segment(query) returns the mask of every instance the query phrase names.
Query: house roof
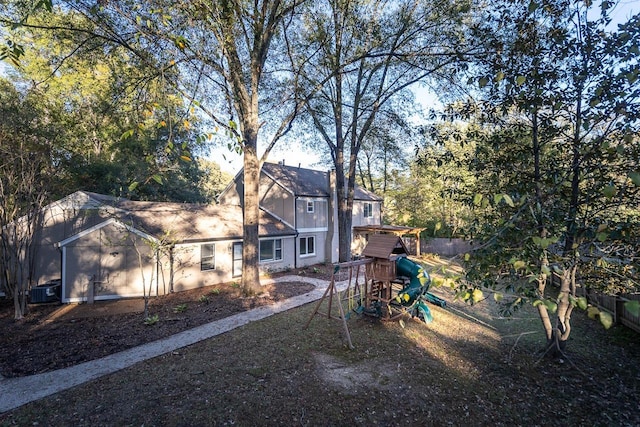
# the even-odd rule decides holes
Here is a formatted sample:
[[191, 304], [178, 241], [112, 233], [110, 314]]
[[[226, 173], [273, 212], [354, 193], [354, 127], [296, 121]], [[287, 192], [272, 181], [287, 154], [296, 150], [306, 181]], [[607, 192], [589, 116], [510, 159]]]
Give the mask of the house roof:
[[[134, 202], [129, 201], [119, 203], [118, 207], [126, 211], [126, 217], [121, 219], [130, 221], [135, 227], [155, 236], [160, 237], [169, 232], [172, 239], [183, 242], [226, 239], [241, 239], [243, 235], [243, 214], [241, 206], [227, 205], [204, 205], [150, 202]], [[295, 230], [270, 214], [261, 210], [260, 215], [258, 233], [260, 237], [295, 235]]]
[[328, 182], [328, 173], [320, 171], [271, 163], [263, 163], [262, 171], [274, 179], [280, 184], [297, 196], [318, 197], [329, 197]]
[[[170, 239], [180, 243], [215, 240], [243, 239], [243, 214], [241, 206], [227, 205], [213, 205], [178, 203], [133, 201], [126, 199], [120, 199], [87, 192], [78, 192], [107, 208], [114, 208], [110, 214], [118, 221], [157, 238], [162, 238], [168, 234]], [[295, 230], [280, 220], [266, 212], [260, 210], [259, 231], [259, 237], [296, 235]]]
[[[329, 172], [320, 171], [281, 164], [271, 163], [263, 163], [262, 171], [271, 177], [284, 187], [290, 191], [296, 196], [307, 197], [329, 197], [330, 192], [329, 187], [328, 176]], [[354, 191], [354, 199], [359, 200], [381, 201], [383, 199], [368, 190], [356, 185]]]

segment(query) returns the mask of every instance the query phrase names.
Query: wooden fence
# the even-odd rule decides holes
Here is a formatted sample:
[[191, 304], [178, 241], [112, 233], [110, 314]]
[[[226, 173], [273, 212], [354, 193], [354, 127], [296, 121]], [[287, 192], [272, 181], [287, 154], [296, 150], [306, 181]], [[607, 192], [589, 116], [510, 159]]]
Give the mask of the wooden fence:
[[[621, 324], [634, 330], [640, 333], [640, 316], [635, 315], [625, 308], [624, 304], [628, 301], [640, 301], [640, 294], [629, 294], [614, 296], [603, 294], [592, 289], [588, 289], [580, 286], [576, 291], [577, 296], [585, 296], [590, 304], [611, 314], [613, 318], [614, 324]], [[554, 284], [559, 285], [560, 278], [554, 274], [553, 278]]]
[[[635, 315], [625, 308], [624, 303], [628, 301], [640, 301], [640, 293], [615, 296], [606, 295], [590, 289], [581, 288], [576, 289], [579, 296], [586, 296], [589, 302], [600, 309], [609, 312], [612, 316], [615, 324], [622, 324], [640, 333], [640, 316]], [[421, 254], [432, 253], [447, 257], [451, 257], [469, 252], [474, 248], [473, 243], [463, 239], [433, 238], [429, 239], [420, 239]], [[416, 239], [411, 237], [404, 237], [403, 239], [411, 254], [416, 254]], [[559, 285], [559, 277], [555, 274], [553, 278], [554, 284]]]
[[[423, 254], [431, 253], [446, 257], [451, 257], [469, 252], [473, 247], [473, 243], [465, 239], [453, 238], [429, 238], [429, 239], [420, 239], [420, 252]], [[403, 237], [403, 240], [408, 249], [411, 254], [416, 254], [416, 239], [412, 237]]]
[[621, 324], [630, 328], [640, 333], [640, 316], [635, 315], [625, 308], [625, 302], [631, 300], [640, 301], [640, 294], [634, 294], [619, 296], [615, 296], [605, 295], [589, 289], [579, 288], [587, 298], [589, 302], [600, 309], [611, 313], [615, 324]]

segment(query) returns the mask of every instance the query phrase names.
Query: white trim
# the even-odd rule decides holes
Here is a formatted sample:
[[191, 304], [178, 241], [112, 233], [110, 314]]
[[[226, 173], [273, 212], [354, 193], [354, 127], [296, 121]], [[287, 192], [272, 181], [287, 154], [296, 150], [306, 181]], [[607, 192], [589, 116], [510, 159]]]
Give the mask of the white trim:
[[326, 201], [330, 198], [327, 196], [318, 196], [314, 197], [308, 196], [297, 196], [298, 200], [305, 201], [311, 201], [315, 202], [320, 201]]
[[261, 167], [260, 170], [261, 175], [263, 173], [272, 180], [279, 186], [287, 192], [291, 194], [295, 199], [296, 195], [291, 189], [290, 189], [286, 187], [277, 179], [272, 175], [270, 174]]
[[[261, 237], [260, 236], [259, 241], [268, 240], [277, 240], [292, 239], [296, 237], [295, 235], [275, 235], [273, 236], [267, 236]], [[244, 240], [234, 240], [234, 242], [244, 242]]]
[[[373, 218], [373, 204], [374, 203], [365, 201], [364, 203], [363, 201], [363, 218]], [[367, 215], [367, 210], [369, 211], [369, 215]], [[369, 209], [366, 208], [369, 207]]]
[[65, 289], [66, 291], [66, 277], [67, 273], [66, 260], [66, 246], [62, 246], [62, 258], [61, 263], [62, 261], [61, 270], [61, 302], [63, 303], [67, 303], [70, 301], [69, 300], [65, 298], [66, 294]]
[[326, 232], [328, 231], [328, 227], [320, 227], [318, 228], [302, 228], [297, 230], [299, 234], [304, 233], [311, 233]]
[[[95, 296], [93, 301], [110, 300], [117, 300], [129, 298], [139, 298], [144, 296], [141, 294], [122, 294], [124, 295], [116, 294], [111, 295]], [[64, 302], [71, 303], [81, 303], [86, 302], [86, 297], [74, 297]], [[149, 296], [159, 296], [154, 293]]]
[[109, 225], [114, 224], [118, 224], [122, 226], [129, 231], [145, 239], [153, 241], [157, 241], [158, 240], [154, 237], [120, 221], [114, 218], [110, 218], [110, 219], [86, 229], [66, 239], [61, 241], [56, 244], [57, 247], [63, 247], [68, 244], [83, 237]]
[[[299, 257], [302, 258], [307, 258], [316, 256], [316, 250], [317, 242], [316, 235], [310, 235], [308, 236], [300, 236], [298, 239], [298, 247]], [[306, 254], [302, 254], [300, 250], [300, 244], [303, 239], [306, 241], [305, 246], [307, 250]], [[308, 252], [308, 245], [309, 239], [313, 239], [313, 252]]]
[[[236, 174], [233, 179], [231, 179], [229, 183], [227, 185], [216, 198], [216, 202], [220, 203], [219, 202], [221, 197], [230, 190], [230, 189], [236, 182], [236, 178], [237, 180], [240, 176], [240, 175], [244, 168], [241, 168]], [[239, 194], [239, 198], [243, 196]]]
[[[204, 272], [220, 270], [217, 267], [216, 263], [217, 259], [216, 260], [217, 254], [216, 243], [202, 242], [204, 243], [200, 243], [199, 247], [200, 251], [200, 273]], [[213, 253], [209, 258], [213, 257], [213, 268], [208, 268], [204, 269], [202, 268], [203, 260], [203, 252], [202, 250], [203, 246], [210, 246], [208, 245], [213, 246]]]
[[[282, 262], [284, 259], [284, 246], [282, 238], [271, 237], [271, 238], [268, 237], [259, 239], [259, 242], [266, 241], [273, 241], [273, 254], [274, 258], [264, 259], [265, 260], [260, 259], [260, 244], [258, 250], [258, 264], [266, 264], [276, 262]], [[280, 258], [275, 258], [276, 254], [276, 248], [275, 241], [280, 241]]]
[[259, 209], [272, 216], [278, 220], [282, 222], [288, 226], [294, 229], [295, 229], [295, 226], [294, 225], [289, 223], [288, 221], [273, 213], [261, 207], [259, 207]]

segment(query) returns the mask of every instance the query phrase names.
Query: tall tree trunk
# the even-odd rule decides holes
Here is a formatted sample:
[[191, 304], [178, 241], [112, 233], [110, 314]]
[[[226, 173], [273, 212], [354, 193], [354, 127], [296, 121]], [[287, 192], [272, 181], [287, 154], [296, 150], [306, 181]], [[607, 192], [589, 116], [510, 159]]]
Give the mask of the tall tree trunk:
[[243, 245], [243, 261], [242, 284], [243, 293], [248, 296], [258, 294], [260, 289], [259, 266], [259, 186], [260, 164], [257, 152], [257, 116], [255, 122], [247, 124], [243, 131], [245, 140], [244, 151], [244, 176], [244, 186], [243, 233], [244, 238]]
[[[540, 165], [541, 161], [541, 146], [539, 138], [538, 115], [537, 110], [534, 110], [532, 116], [532, 147], [534, 162], [534, 175], [536, 216], [536, 223], [539, 237], [544, 240], [547, 236], [547, 231], [545, 223], [544, 206], [541, 189], [542, 186]], [[540, 271], [538, 277], [537, 293], [539, 298], [544, 299], [548, 277], [546, 273], [549, 268], [549, 262], [546, 248], [541, 248], [542, 252], [539, 265]], [[537, 307], [538, 313], [542, 323], [546, 338], [547, 346], [551, 345], [553, 338], [553, 328], [547, 306], [540, 303]]]
[[[568, 213], [566, 223], [565, 240], [564, 255], [574, 252], [574, 245], [576, 244], [577, 232], [577, 217], [580, 191], [581, 171], [581, 165], [580, 129], [582, 126], [582, 110], [581, 112], [582, 103], [579, 97], [576, 106], [576, 122], [573, 137], [573, 142], [571, 172], [572, 177], [571, 182], [571, 192]], [[579, 93], [583, 93], [580, 87]]]
[[343, 150], [338, 150], [335, 155], [336, 177], [338, 204], [338, 221], [339, 243], [339, 262], [348, 262], [351, 258], [351, 247], [352, 205], [349, 201], [348, 192], [348, 185], [345, 180], [344, 159]]

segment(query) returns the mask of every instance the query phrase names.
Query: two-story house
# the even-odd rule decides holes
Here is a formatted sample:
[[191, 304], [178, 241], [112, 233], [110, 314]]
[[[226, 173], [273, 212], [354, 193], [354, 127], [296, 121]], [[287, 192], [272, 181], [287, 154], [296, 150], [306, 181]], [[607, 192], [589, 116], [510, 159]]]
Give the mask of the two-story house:
[[[31, 279], [32, 286], [59, 279], [62, 302], [76, 302], [162, 294], [232, 281], [241, 276], [242, 270], [242, 176], [240, 172], [220, 197], [221, 204], [211, 205], [132, 201], [88, 192], [79, 191], [49, 205], [42, 211], [43, 225], [35, 235], [37, 261]], [[335, 181], [332, 173], [268, 163], [263, 168], [260, 183], [260, 267], [264, 272], [338, 261], [338, 244]], [[381, 222], [381, 199], [366, 190], [357, 187], [354, 205], [354, 226], [369, 224], [375, 226]]]
[[[334, 171], [320, 171], [282, 164], [266, 163], [262, 167], [259, 189], [260, 198], [259, 203], [261, 209], [277, 218], [296, 231], [295, 241], [292, 248], [293, 264], [282, 267], [300, 267], [327, 262], [338, 262], [338, 252], [337, 196], [335, 175]], [[368, 226], [380, 226], [382, 222], [382, 199], [364, 188], [356, 185], [354, 195], [352, 227]], [[243, 188], [241, 170], [218, 198], [221, 205], [242, 205]], [[363, 246], [359, 233], [354, 233], [352, 248], [357, 254]], [[282, 246], [291, 247], [291, 243], [283, 241]]]

